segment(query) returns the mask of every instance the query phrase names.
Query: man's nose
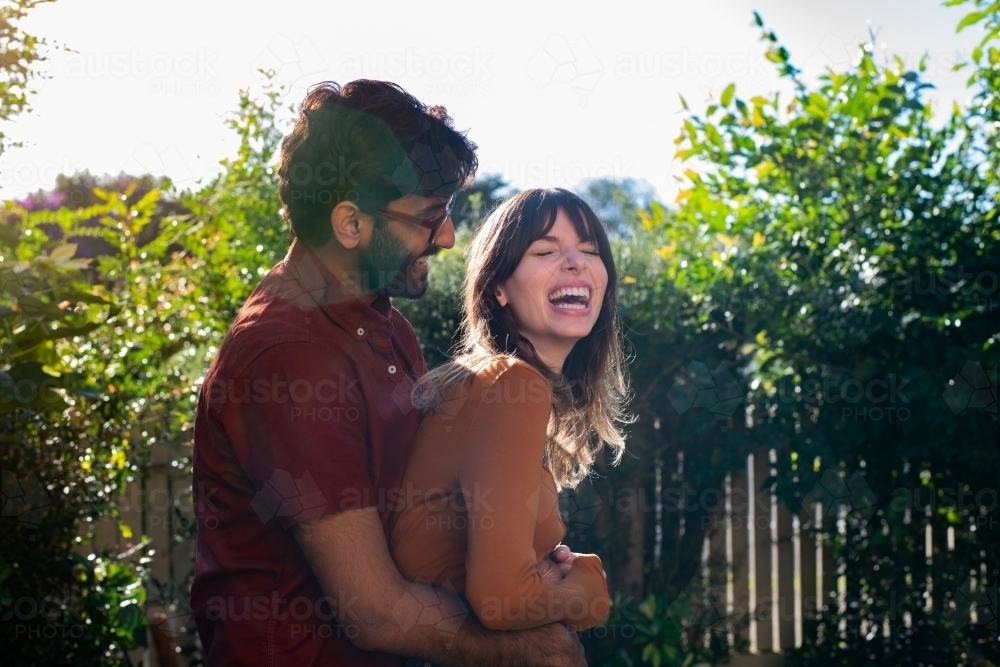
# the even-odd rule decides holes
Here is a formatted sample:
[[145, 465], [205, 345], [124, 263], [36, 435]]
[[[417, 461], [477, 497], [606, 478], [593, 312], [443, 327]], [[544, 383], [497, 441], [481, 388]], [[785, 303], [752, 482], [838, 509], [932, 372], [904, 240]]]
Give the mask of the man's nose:
[[432, 244], [433, 245], [445, 249], [449, 249], [455, 246], [456, 234], [454, 225], [451, 216], [449, 216], [438, 232]]

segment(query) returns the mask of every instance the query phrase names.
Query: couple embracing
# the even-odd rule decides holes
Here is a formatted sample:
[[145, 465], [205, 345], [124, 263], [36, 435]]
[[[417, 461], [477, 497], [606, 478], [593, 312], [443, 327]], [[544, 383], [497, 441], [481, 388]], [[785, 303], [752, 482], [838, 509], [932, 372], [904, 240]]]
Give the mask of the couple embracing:
[[359, 79], [342, 87], [328, 82], [311, 89], [283, 146], [279, 171], [282, 212], [295, 237], [286, 257], [268, 273], [240, 311], [203, 382], [195, 425], [194, 493], [199, 528], [192, 607], [209, 667], [224, 665], [530, 665], [577, 666], [586, 664], [576, 632], [595, 626], [610, 613], [606, 578], [598, 555], [574, 553], [561, 543], [566, 531], [559, 514], [558, 491], [581, 482], [603, 445], [622, 454], [622, 404], [627, 394], [615, 304], [616, 275], [607, 234], [591, 208], [574, 194], [560, 189], [529, 190], [504, 201], [482, 224], [468, 248], [461, 340], [451, 361], [428, 372], [413, 328], [390, 303], [390, 297], [417, 298], [428, 288], [428, 257], [456, 243], [451, 213], [456, 193], [472, 182], [477, 166], [474, 144], [454, 129], [444, 108], [426, 106], [392, 83]]

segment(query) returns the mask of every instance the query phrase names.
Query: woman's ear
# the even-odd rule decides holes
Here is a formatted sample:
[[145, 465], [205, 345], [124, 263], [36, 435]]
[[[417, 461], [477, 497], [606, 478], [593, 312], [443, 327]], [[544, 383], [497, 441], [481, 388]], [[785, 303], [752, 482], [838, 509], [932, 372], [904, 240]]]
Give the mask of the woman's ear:
[[506, 293], [502, 286], [494, 286], [494, 294], [498, 302], [501, 307], [506, 307], [508, 301]]
[[362, 239], [362, 226], [359, 219], [361, 212], [353, 202], [344, 201], [337, 204], [331, 212], [330, 221], [333, 234], [342, 247], [352, 249], [358, 246]]

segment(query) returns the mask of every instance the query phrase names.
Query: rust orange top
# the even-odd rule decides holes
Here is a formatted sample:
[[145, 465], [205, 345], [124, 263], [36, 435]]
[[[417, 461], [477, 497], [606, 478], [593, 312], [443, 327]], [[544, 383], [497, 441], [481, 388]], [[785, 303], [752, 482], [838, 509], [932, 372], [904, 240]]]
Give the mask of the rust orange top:
[[557, 487], [549, 470], [542, 464], [552, 400], [549, 383], [534, 367], [513, 357], [497, 357], [477, 372], [472, 380], [423, 417], [411, 451], [395, 512], [390, 519], [390, 552], [405, 579], [421, 580], [462, 593], [483, 625], [491, 629], [520, 630], [562, 621], [580, 631], [594, 626], [609, 614], [610, 605], [600, 560], [596, 555], [578, 555], [570, 574], [558, 585], [539, 576], [535, 567], [566, 535], [559, 511]]

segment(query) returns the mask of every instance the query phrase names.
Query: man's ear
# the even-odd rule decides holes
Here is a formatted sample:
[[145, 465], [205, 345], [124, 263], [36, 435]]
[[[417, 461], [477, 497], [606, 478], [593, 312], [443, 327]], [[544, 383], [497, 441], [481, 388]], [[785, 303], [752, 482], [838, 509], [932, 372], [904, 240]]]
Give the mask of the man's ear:
[[342, 201], [335, 206], [331, 213], [330, 219], [333, 235], [343, 248], [352, 249], [358, 246], [363, 236], [361, 216], [364, 215], [354, 203], [347, 201]]
[[494, 287], [494, 294], [497, 300], [501, 307], [506, 307], [508, 300], [507, 296], [506, 291], [502, 286], [498, 285]]

